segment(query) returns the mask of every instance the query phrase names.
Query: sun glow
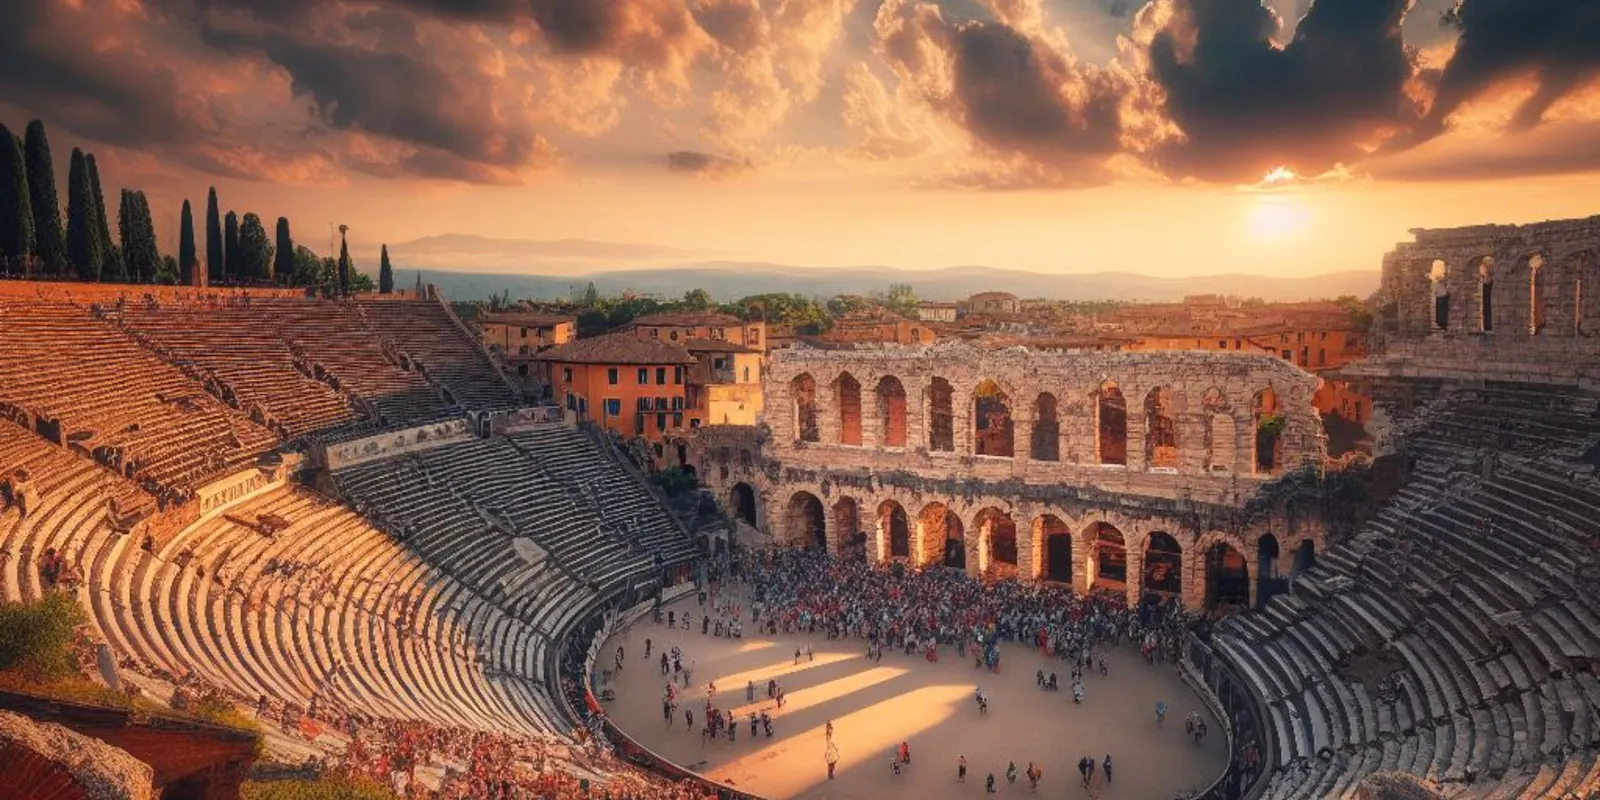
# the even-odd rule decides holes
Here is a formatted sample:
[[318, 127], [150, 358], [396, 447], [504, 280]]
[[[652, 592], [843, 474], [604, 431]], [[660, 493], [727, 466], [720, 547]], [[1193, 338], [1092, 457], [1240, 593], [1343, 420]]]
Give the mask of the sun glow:
[[1283, 195], [1270, 195], [1253, 198], [1246, 215], [1246, 223], [1251, 237], [1259, 241], [1278, 241], [1300, 235], [1309, 227], [1310, 213], [1300, 199]]

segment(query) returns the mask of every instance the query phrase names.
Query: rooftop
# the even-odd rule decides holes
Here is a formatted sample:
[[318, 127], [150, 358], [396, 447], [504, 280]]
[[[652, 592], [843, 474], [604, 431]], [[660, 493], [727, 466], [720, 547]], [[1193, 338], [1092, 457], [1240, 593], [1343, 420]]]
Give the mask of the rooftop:
[[739, 326], [744, 324], [742, 320], [732, 315], [715, 312], [658, 312], [637, 317], [629, 324], [633, 326], [699, 326], [712, 325]]
[[533, 311], [502, 311], [484, 313], [479, 318], [480, 324], [499, 324], [514, 325], [524, 327], [548, 327], [563, 323], [575, 323], [575, 316], [547, 312]]
[[566, 363], [650, 365], [667, 364], [691, 364], [697, 361], [684, 348], [654, 339], [643, 338], [627, 333], [612, 333], [594, 337], [579, 339], [545, 351], [535, 356], [535, 360]]
[[724, 340], [700, 338], [689, 338], [683, 344], [683, 348], [691, 353], [698, 352], [754, 353], [759, 351], [743, 345]]

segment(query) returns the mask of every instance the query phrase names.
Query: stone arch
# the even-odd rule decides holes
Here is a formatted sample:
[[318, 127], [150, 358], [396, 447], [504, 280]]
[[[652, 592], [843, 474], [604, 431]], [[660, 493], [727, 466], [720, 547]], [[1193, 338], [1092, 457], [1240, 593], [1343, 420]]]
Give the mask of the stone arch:
[[827, 546], [826, 527], [826, 518], [822, 501], [814, 494], [804, 490], [793, 493], [787, 504], [786, 525], [787, 542], [792, 546], [801, 547], [817, 546], [825, 550]]
[[1529, 291], [1529, 334], [1535, 336], [1541, 335], [1547, 327], [1548, 318], [1549, 271], [1541, 254], [1535, 253], [1524, 259], [1528, 271]]
[[1494, 258], [1486, 256], [1479, 259], [1477, 263], [1477, 276], [1479, 291], [1479, 299], [1478, 318], [1479, 330], [1483, 332], [1492, 332], [1494, 328], [1494, 314], [1493, 310], [1494, 300]]
[[928, 391], [928, 450], [939, 452], [954, 452], [953, 388], [947, 380], [941, 377], [935, 377], [931, 379]]
[[880, 552], [883, 558], [909, 558], [911, 554], [911, 545], [909, 517], [903, 506], [892, 498], [881, 502], [878, 509], [878, 537]]
[[1071, 525], [1056, 515], [1047, 513], [1039, 516], [1034, 523], [1034, 540], [1042, 544], [1043, 562], [1039, 577], [1048, 581], [1071, 584], [1073, 577], [1073, 531]]
[[978, 511], [973, 519], [972, 526], [979, 538], [979, 569], [982, 574], [995, 574], [1009, 576], [1015, 573], [1018, 563], [1018, 548], [1016, 523], [1009, 514], [993, 506], [988, 506]]
[[1049, 392], [1041, 392], [1035, 399], [1033, 410], [1033, 423], [1030, 446], [1030, 456], [1031, 460], [1055, 462], [1060, 460], [1060, 423], [1057, 397]]
[[1315, 566], [1317, 562], [1317, 544], [1314, 538], [1308, 537], [1300, 541], [1293, 552], [1292, 575], [1298, 575], [1304, 571]]
[[1010, 398], [993, 379], [985, 379], [976, 386], [973, 397], [973, 446], [975, 455], [1014, 457], [1014, 427]]
[[836, 554], [843, 557], [865, 557], [867, 536], [862, 530], [859, 503], [854, 497], [842, 496], [835, 502], [832, 511], [834, 526], [836, 533]]
[[861, 388], [859, 383], [849, 371], [841, 372], [835, 383], [836, 400], [839, 417], [839, 443], [845, 445], [860, 446], [862, 442]]
[[937, 564], [956, 569], [966, 569], [965, 527], [957, 514], [953, 512], [943, 503], [935, 501], [925, 505], [919, 515], [919, 522], [922, 539], [922, 564]]
[[887, 447], [906, 447], [908, 439], [907, 397], [905, 389], [899, 378], [889, 375], [881, 378], [875, 388], [881, 425], [880, 444]]
[[1259, 475], [1272, 475], [1281, 470], [1282, 451], [1286, 421], [1281, 411], [1276, 393], [1270, 386], [1255, 393], [1252, 403], [1253, 412], [1254, 472]]
[[1183, 550], [1177, 539], [1165, 531], [1153, 531], [1145, 538], [1143, 561], [1142, 587], [1145, 592], [1153, 592], [1182, 597]]
[[1600, 260], [1594, 250], [1583, 250], [1572, 255], [1567, 262], [1571, 265], [1574, 321], [1573, 329], [1576, 335], [1592, 335], [1600, 330]]
[[820, 433], [816, 400], [816, 380], [808, 373], [801, 373], [791, 381], [791, 391], [794, 402], [797, 439], [804, 442], [820, 442]]
[[1108, 522], [1096, 521], [1089, 524], [1084, 531], [1086, 583], [1088, 589], [1104, 588], [1122, 591], [1127, 583], [1127, 539], [1120, 529]]
[[1122, 392], [1114, 381], [1105, 380], [1094, 394], [1096, 429], [1096, 452], [1101, 465], [1127, 465], [1127, 404]]
[[1448, 267], [1445, 261], [1441, 259], [1436, 259], [1432, 262], [1427, 276], [1431, 284], [1431, 294], [1433, 301], [1432, 329], [1441, 331], [1449, 329], [1450, 300], [1450, 291], [1448, 283]]
[[730, 505], [734, 513], [735, 518], [753, 526], [758, 525], [757, 514], [758, 503], [756, 491], [748, 483], [739, 482], [734, 484], [730, 491]]
[[1248, 607], [1251, 599], [1250, 569], [1239, 542], [1231, 536], [1206, 537], [1202, 553], [1206, 589], [1204, 603], [1205, 609], [1212, 609], [1222, 606], [1235, 606]]
[[1236, 423], [1226, 394], [1221, 389], [1213, 387], [1207, 391], [1202, 401], [1202, 412], [1205, 424], [1203, 440], [1205, 456], [1204, 467], [1207, 472], [1218, 473], [1232, 472], [1237, 462], [1237, 436]]
[[1171, 390], [1165, 386], [1158, 386], [1151, 389], [1145, 400], [1145, 459], [1147, 468], [1175, 469], [1180, 465], [1175, 412]]
[[1257, 561], [1257, 574], [1261, 580], [1268, 580], [1277, 576], [1277, 562], [1281, 555], [1281, 549], [1277, 537], [1271, 533], [1265, 533], [1258, 538], [1256, 551]]

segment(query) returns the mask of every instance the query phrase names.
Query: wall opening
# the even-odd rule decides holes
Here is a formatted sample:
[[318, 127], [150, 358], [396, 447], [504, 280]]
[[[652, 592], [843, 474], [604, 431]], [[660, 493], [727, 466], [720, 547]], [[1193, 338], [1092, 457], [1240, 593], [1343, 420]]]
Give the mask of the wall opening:
[[1255, 393], [1253, 404], [1255, 470], [1258, 475], [1269, 475], [1275, 473], [1281, 465], [1281, 451], [1286, 422], [1272, 389], [1268, 388]]
[[905, 390], [899, 379], [893, 376], [884, 376], [877, 384], [876, 391], [882, 426], [882, 446], [904, 448], [907, 443], [907, 402]]
[[1443, 260], [1434, 260], [1432, 264], [1428, 277], [1431, 283], [1431, 291], [1433, 299], [1433, 329], [1442, 331], [1448, 329], [1450, 305], [1450, 292], [1446, 280], [1448, 272], [1446, 264]]
[[919, 516], [924, 542], [924, 563], [937, 564], [956, 569], [965, 569], [966, 559], [964, 527], [959, 517], [941, 503], [935, 502], [926, 505]]
[[1202, 402], [1202, 412], [1204, 416], [1204, 428], [1205, 468], [1207, 472], [1224, 473], [1232, 471], [1237, 461], [1237, 446], [1236, 427], [1228, 401], [1220, 389], [1212, 388], [1205, 395]]
[[805, 442], [820, 442], [820, 436], [816, 398], [816, 382], [809, 373], [803, 373], [792, 380], [791, 388], [796, 410], [796, 427], [799, 440]]
[[1293, 573], [1296, 575], [1315, 566], [1317, 562], [1316, 553], [1316, 544], [1314, 540], [1308, 538], [1302, 540], [1296, 549], [1294, 556]]
[[949, 382], [942, 378], [936, 377], [931, 380], [928, 394], [929, 412], [928, 446], [930, 451], [947, 452], [954, 452], [953, 419], [953, 390]]
[[903, 507], [893, 500], [887, 500], [880, 505], [878, 514], [880, 535], [887, 539], [888, 547], [887, 557], [892, 558], [906, 558], [910, 556], [910, 532], [908, 516]]
[[753, 526], [757, 524], [757, 504], [755, 491], [750, 485], [742, 482], [735, 484], [732, 489], [732, 495], [735, 515], [737, 519]]
[[1480, 260], [1478, 268], [1478, 276], [1480, 287], [1480, 297], [1479, 320], [1480, 330], [1484, 332], [1492, 332], [1494, 328], [1493, 305], [1494, 286], [1493, 273], [1494, 260], [1488, 256]]
[[1067, 583], [1072, 582], [1072, 532], [1067, 523], [1052, 514], [1044, 514], [1035, 523], [1036, 539], [1044, 542], [1045, 565], [1043, 578], [1052, 582]]
[[816, 496], [808, 492], [801, 491], [792, 495], [788, 505], [787, 521], [788, 525], [788, 540], [792, 546], [826, 548], [826, 521], [823, 504]]
[[1248, 568], [1244, 558], [1237, 549], [1225, 542], [1217, 542], [1208, 549], [1206, 555], [1206, 578], [1207, 582], [1206, 607], [1247, 606], [1249, 602], [1249, 581]]
[[982, 509], [974, 519], [974, 523], [978, 528], [987, 558], [986, 571], [1008, 574], [1014, 571], [1017, 565], [1017, 535], [1015, 523], [1009, 515], [994, 507]]
[[1060, 428], [1057, 401], [1054, 395], [1044, 391], [1036, 398], [1034, 406], [1034, 423], [1031, 435], [1030, 452], [1031, 459], [1041, 461], [1059, 461], [1060, 449]]
[[1127, 558], [1125, 538], [1119, 529], [1109, 523], [1097, 522], [1089, 527], [1088, 540], [1092, 566], [1090, 588], [1106, 588], [1120, 590], [1127, 582]]
[[1009, 399], [994, 380], [986, 379], [977, 386], [974, 395], [974, 452], [978, 455], [1006, 457], [1014, 457], [1014, 428]]
[[1530, 335], [1540, 335], [1544, 331], [1547, 321], [1547, 276], [1548, 270], [1544, 269], [1543, 257], [1535, 253], [1528, 260], [1530, 291]]
[[1127, 405], [1122, 393], [1115, 383], [1106, 381], [1096, 393], [1097, 447], [1100, 465], [1125, 465], [1127, 461]]
[[862, 429], [860, 383], [849, 373], [844, 371], [838, 378], [836, 387], [840, 429], [839, 438], [841, 444], [859, 446], [862, 442]]
[[1166, 532], [1154, 531], [1147, 537], [1143, 566], [1143, 591], [1179, 595], [1182, 591], [1182, 550], [1176, 539]]
[[1170, 389], [1164, 387], [1157, 387], [1149, 392], [1145, 401], [1145, 454], [1147, 468], [1177, 468], [1179, 464], [1176, 423]]
[[861, 529], [858, 504], [854, 498], [842, 497], [833, 506], [833, 516], [835, 528], [838, 533], [838, 555], [845, 557], [865, 557], [865, 535]]

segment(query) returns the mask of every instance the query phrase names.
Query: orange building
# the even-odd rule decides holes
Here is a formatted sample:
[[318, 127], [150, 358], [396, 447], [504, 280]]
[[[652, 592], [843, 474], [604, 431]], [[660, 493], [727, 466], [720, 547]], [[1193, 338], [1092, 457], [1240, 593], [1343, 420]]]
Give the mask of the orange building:
[[548, 366], [554, 396], [564, 408], [625, 436], [641, 436], [652, 441], [660, 441], [664, 432], [686, 427], [688, 372], [698, 361], [680, 346], [627, 333], [615, 333], [572, 341], [537, 354], [534, 359]]
[[568, 343], [574, 339], [576, 332], [576, 320], [573, 316], [527, 311], [487, 312], [477, 319], [485, 346], [498, 353], [523, 377], [529, 376], [530, 363], [537, 354], [552, 347]]
[[824, 341], [840, 343], [889, 343], [909, 345], [933, 344], [938, 337], [926, 322], [909, 320], [881, 307], [874, 306], [849, 313], [838, 318], [830, 329], [820, 337]]
[[763, 353], [768, 349], [766, 322], [744, 321], [732, 315], [712, 312], [663, 312], [640, 316], [620, 329], [641, 338], [655, 339], [670, 344], [681, 345], [692, 339], [705, 339], [730, 342]]

